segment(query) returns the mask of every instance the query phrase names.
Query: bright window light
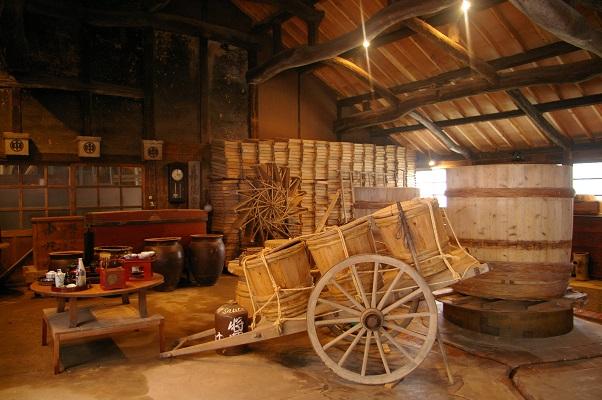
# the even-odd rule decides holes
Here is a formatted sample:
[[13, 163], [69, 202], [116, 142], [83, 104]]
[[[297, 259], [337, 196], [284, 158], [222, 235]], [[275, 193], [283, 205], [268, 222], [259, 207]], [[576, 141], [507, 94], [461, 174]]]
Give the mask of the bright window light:
[[446, 169], [435, 169], [431, 170], [421, 170], [416, 172], [416, 186], [420, 191], [420, 197], [434, 197], [438, 200], [440, 207], [446, 207], [447, 199], [445, 195], [446, 187]]
[[589, 194], [596, 195], [598, 199], [602, 199], [602, 163], [578, 163], [573, 165], [573, 187], [575, 190], [576, 194]]

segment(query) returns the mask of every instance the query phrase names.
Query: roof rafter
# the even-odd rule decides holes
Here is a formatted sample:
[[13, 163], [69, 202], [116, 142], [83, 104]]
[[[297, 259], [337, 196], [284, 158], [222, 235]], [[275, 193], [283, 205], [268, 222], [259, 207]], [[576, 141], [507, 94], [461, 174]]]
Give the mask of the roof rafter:
[[263, 64], [248, 71], [247, 76], [247, 82], [254, 84], [261, 83], [282, 72], [289, 69], [306, 65], [332, 58], [346, 51], [359, 46], [365, 38], [370, 41], [390, 27], [407, 19], [440, 11], [454, 4], [457, 0], [426, 0], [418, 2], [409, 0], [399, 0], [382, 9], [365, 22], [364, 29], [360, 27], [331, 41], [309, 46], [301, 46], [283, 51], [273, 57]]
[[[557, 42], [551, 44], [532, 49], [525, 52], [489, 61], [489, 64], [495, 68], [498, 72], [502, 70], [530, 63], [555, 56], [570, 53], [581, 49], [565, 42]], [[400, 94], [415, 91], [421, 89], [440, 86], [451, 81], [469, 77], [471, 74], [471, 68], [465, 67], [459, 69], [447, 72], [422, 80], [399, 85], [389, 88], [394, 94]], [[380, 97], [375, 93], [365, 93], [360, 95], [344, 98], [338, 101], [338, 106], [351, 106], [366, 100], [370, 100]]]
[[440, 88], [427, 90], [408, 97], [401, 101], [400, 109], [382, 109], [370, 112], [359, 113], [355, 115], [337, 120], [335, 124], [335, 132], [345, 132], [356, 129], [369, 127], [375, 125], [396, 120], [410, 111], [421, 106], [478, 94], [484, 92], [491, 92], [533, 85], [561, 83], [571, 83], [583, 81], [602, 74], [602, 59], [593, 59], [557, 66], [541, 67], [527, 69], [505, 73], [500, 73], [499, 81], [495, 86], [483, 79], [479, 79], [445, 86]]
[[[520, 109], [506, 111], [452, 119], [434, 121], [442, 128], [484, 122], [520, 117], [525, 115], [524, 111]], [[538, 112], [543, 113], [571, 108], [590, 106], [602, 103], [602, 94], [586, 96], [537, 104], [532, 105]], [[414, 125], [410, 125], [392, 128], [373, 130], [372, 136], [383, 136], [398, 133], [404, 133], [416, 131], [424, 129], [419, 123]]]

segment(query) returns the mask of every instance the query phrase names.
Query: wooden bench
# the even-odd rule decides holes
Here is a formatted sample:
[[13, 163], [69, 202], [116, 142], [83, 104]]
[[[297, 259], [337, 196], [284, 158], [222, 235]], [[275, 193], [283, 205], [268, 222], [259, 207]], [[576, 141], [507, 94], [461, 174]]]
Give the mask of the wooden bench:
[[164, 352], [164, 317], [158, 314], [147, 317], [140, 317], [137, 309], [126, 305], [117, 305], [108, 307], [87, 307], [78, 309], [77, 319], [78, 323], [76, 327], [70, 327], [70, 318], [67, 312], [57, 312], [56, 308], [48, 308], [43, 310], [42, 325], [42, 345], [47, 346], [49, 334], [53, 342], [52, 351], [52, 358], [55, 375], [62, 372], [60, 361], [60, 345], [65, 342], [88, 338], [98, 338], [120, 333], [131, 332], [149, 328], [158, 327], [159, 337], [159, 351]]

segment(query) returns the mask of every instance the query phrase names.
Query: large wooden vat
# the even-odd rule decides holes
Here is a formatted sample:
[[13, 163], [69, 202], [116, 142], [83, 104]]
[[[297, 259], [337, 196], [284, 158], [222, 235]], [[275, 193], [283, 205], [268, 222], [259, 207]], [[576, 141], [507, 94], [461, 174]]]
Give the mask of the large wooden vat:
[[354, 218], [360, 218], [371, 214], [376, 211], [386, 207], [397, 202], [401, 202], [410, 200], [419, 197], [419, 188], [397, 187], [385, 188], [363, 187], [353, 187], [354, 196], [353, 213]]
[[491, 271], [485, 274], [462, 282], [453, 287], [459, 292], [480, 297], [516, 300], [536, 300], [562, 297], [569, 282], [571, 267], [570, 263], [573, 213], [572, 167], [568, 166], [533, 164], [506, 164], [463, 167], [447, 170], [448, 217], [461, 243], [478, 259], [489, 264]]

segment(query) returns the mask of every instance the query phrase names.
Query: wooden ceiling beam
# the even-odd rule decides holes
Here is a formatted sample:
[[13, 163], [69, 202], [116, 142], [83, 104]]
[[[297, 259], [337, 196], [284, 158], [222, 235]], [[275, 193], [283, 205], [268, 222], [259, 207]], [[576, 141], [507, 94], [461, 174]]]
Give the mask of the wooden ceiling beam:
[[[580, 50], [579, 48], [565, 42], [557, 42], [551, 44], [532, 49], [525, 52], [489, 61], [489, 64], [498, 72], [502, 70], [542, 60], [548, 58], [569, 53]], [[467, 67], [462, 68], [440, 74], [436, 76], [422, 80], [416, 81], [394, 86], [389, 88], [394, 94], [402, 94], [426, 88], [437, 87], [452, 81], [469, 77], [471, 74], [471, 69]], [[351, 106], [369, 100], [377, 99], [381, 96], [373, 92], [341, 99], [337, 102], [340, 107]]]
[[126, 86], [91, 81], [89, 82], [83, 82], [78, 79], [40, 75], [33, 75], [29, 74], [26, 76], [14, 78], [10, 77], [0, 77], [0, 87], [26, 88], [33, 89], [51, 89], [69, 91], [84, 91], [101, 95], [113, 96], [136, 99], [144, 99], [143, 89]]
[[[351, 61], [340, 57], [336, 57], [332, 59], [324, 61], [323, 63], [337, 66], [341, 66], [354, 73], [357, 77], [366, 82], [370, 82], [374, 87], [376, 92], [386, 99], [392, 107], [399, 106], [400, 100], [396, 95], [388, 90], [385, 85], [376, 80], [365, 70]], [[471, 154], [469, 150], [455, 143], [443, 129], [426, 116], [415, 111], [411, 111], [408, 115], [420, 123], [445, 145], [449, 150], [462, 155], [465, 159], [471, 159]]]
[[485, 78], [489, 82], [493, 84], [497, 83], [498, 77], [494, 68], [486, 62], [477, 57], [470, 51], [460, 44], [453, 40], [426, 22], [419, 18], [412, 18], [405, 21], [405, 25], [414, 31], [430, 41], [442, 49], [452, 57], [465, 64], [471, 69]]
[[443, 129], [434, 122], [422, 114], [415, 111], [412, 111], [407, 114], [421, 124], [437, 138], [442, 141], [445, 146], [451, 151], [461, 155], [466, 159], [471, 159], [472, 157], [471, 152], [467, 149], [455, 143]]
[[[530, 162], [563, 163], [566, 159], [566, 151], [555, 146], [551, 147], [543, 147], [476, 153], [469, 163], [456, 154], [437, 154], [438, 165], [444, 168], [448, 168], [473, 164], [471, 165], [498, 163], [521, 163]], [[602, 141], [593, 141], [581, 142], [571, 145], [570, 150], [573, 162], [597, 162], [602, 161]]]
[[[495, 84], [498, 80], [497, 72], [486, 62], [478, 58], [469, 50], [418, 18], [414, 18], [405, 22], [406, 25], [440, 47], [447, 53], [456, 59], [466, 64], [472, 69], [478, 73], [491, 84]], [[505, 91], [515, 103], [542, 133], [544, 137], [553, 143], [565, 149], [569, 149], [570, 141], [559, 132], [526, 98], [518, 88]]]
[[299, 17], [305, 21], [320, 21], [324, 15], [323, 11], [315, 9], [313, 6], [317, 1], [291, 0], [248, 0], [251, 1], [275, 5], [282, 10]]
[[[296, 15], [289, 9], [280, 7], [279, 9], [267, 17], [260, 21], [254, 24], [251, 30], [252, 33], [260, 33], [268, 31], [275, 24], [282, 24]], [[313, 18], [305, 21], [310, 21], [319, 22], [324, 17], [323, 11], [320, 18]], [[305, 3], [313, 8], [313, 6], [318, 0], [311, 0]], [[321, 11], [319, 11], [314, 8], [316, 12], [320, 13]]]
[[561, 0], [510, 0], [513, 5], [521, 11], [536, 24], [552, 33], [561, 39], [593, 53], [602, 58], [602, 30], [592, 26], [588, 22], [582, 14], [565, 2]]
[[586, 6], [596, 10], [602, 12], [602, 3], [598, 0], [577, 0], [578, 2], [583, 4]]
[[551, 142], [567, 150], [570, 148], [570, 140], [560, 133], [529, 101], [522, 93], [519, 89], [510, 89], [505, 92], [511, 97], [513, 101], [533, 122]]
[[272, 26], [276, 24], [281, 24], [285, 22], [289, 19], [295, 16], [289, 12], [281, 10], [278, 10], [270, 15], [264, 19], [254, 24], [250, 32], [258, 34], [265, 32], [271, 29]]
[[573, 83], [583, 81], [602, 74], [602, 59], [593, 59], [563, 65], [534, 68], [499, 74], [499, 82], [494, 86], [482, 78], [428, 90], [409, 96], [400, 103], [400, 107], [394, 109], [389, 108], [368, 112], [359, 113], [350, 117], [340, 119], [335, 122], [335, 132], [346, 132], [357, 129], [364, 128], [396, 120], [416, 108], [426, 105], [474, 95], [484, 92], [491, 92], [535, 85], [563, 83]]
[[110, 11], [87, 8], [71, 8], [44, 1], [35, 2], [27, 2], [27, 11], [36, 14], [66, 19], [74, 19], [93, 26], [116, 28], [143, 28], [150, 27], [155, 29], [192, 35], [215, 39], [244, 48], [256, 48], [263, 43], [262, 36], [237, 30], [231, 28], [202, 21], [194, 18], [164, 13]]
[[252, 84], [259, 84], [284, 71], [289, 69], [306, 65], [332, 58], [346, 51], [359, 46], [364, 41], [364, 35], [370, 41], [389, 28], [409, 18], [415, 17], [440, 11], [456, 3], [456, 0], [426, 0], [418, 2], [411, 0], [400, 0], [382, 9], [365, 22], [365, 28], [360, 27], [331, 41], [309, 46], [302, 46], [281, 52], [270, 59], [265, 63], [248, 71], [247, 76], [247, 81]]
[[[520, 109], [513, 110], [479, 115], [445, 120], [440, 120], [434, 121], [442, 128], [483, 122], [520, 117], [526, 114]], [[602, 94], [592, 95], [543, 103], [533, 105], [539, 113], [544, 113], [554, 111], [580, 107], [590, 106], [602, 103]], [[418, 131], [425, 128], [420, 124], [383, 129], [374, 129], [371, 136], [385, 136], [398, 133], [404, 133]]]
[[[403, 26], [398, 29], [381, 35], [371, 41], [371, 48], [377, 48], [405, 38], [414, 34], [414, 31], [405, 26]], [[437, 26], [449, 24], [455, 22], [461, 16], [461, 12], [459, 8], [451, 8], [447, 10], [437, 13], [433, 13], [433, 15], [424, 19], [427, 23], [433, 26]], [[471, 12], [479, 11], [490, 8], [506, 1], [507, 0], [478, 0], [476, 1], [472, 1]], [[358, 55], [357, 53], [362, 52], [363, 48], [360, 45], [340, 55], [343, 57], [348, 58]]]

